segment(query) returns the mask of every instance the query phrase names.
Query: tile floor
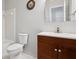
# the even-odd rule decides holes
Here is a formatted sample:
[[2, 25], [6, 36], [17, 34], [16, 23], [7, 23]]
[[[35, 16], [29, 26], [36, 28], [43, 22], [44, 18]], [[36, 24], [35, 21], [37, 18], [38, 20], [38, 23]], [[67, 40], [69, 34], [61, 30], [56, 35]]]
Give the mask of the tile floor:
[[[18, 56], [11, 59], [37, 59], [33, 57], [24, 53], [22, 53]], [[10, 59], [10, 57], [8, 56], [3, 57], [5, 58], [1, 58], [4, 59]]]

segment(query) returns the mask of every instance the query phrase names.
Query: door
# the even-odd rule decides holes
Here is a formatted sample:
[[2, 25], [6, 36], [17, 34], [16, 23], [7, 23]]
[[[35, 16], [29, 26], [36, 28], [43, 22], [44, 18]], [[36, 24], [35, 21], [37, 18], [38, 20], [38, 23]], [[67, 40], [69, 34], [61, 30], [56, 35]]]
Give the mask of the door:
[[58, 59], [76, 59], [76, 41], [74, 40], [63, 40], [63, 44], [59, 46], [58, 53]]
[[54, 40], [50, 38], [49, 39], [46, 37], [39, 37], [38, 40], [38, 59], [57, 59], [57, 45], [55, 41], [56, 40]]
[[64, 48], [58, 50], [62, 50], [60, 51], [62, 52], [58, 51], [58, 59], [76, 59], [76, 49], [75, 48], [63, 47]]

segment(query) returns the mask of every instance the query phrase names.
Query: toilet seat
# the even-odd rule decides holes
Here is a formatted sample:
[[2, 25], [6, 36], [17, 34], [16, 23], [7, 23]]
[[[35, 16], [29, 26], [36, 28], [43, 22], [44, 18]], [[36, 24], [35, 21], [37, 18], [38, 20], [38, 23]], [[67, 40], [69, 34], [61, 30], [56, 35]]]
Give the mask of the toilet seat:
[[15, 43], [11, 45], [6, 49], [9, 51], [13, 51], [19, 49], [20, 49], [24, 46], [23, 45], [18, 43]]

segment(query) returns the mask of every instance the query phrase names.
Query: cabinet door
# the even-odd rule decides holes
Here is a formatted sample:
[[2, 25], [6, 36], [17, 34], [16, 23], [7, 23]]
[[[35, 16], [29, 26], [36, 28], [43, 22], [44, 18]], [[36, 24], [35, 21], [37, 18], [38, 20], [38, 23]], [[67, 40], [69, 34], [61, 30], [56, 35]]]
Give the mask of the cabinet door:
[[[54, 40], [50, 38], [48, 40], [47, 37], [41, 37], [39, 38], [38, 39], [38, 59], [57, 59], [57, 47]], [[52, 41], [52, 45], [51, 43]], [[53, 44], [53, 42], [54, 42], [54, 43]]]
[[62, 45], [60, 47], [59, 45], [58, 54], [58, 59], [76, 59], [76, 41], [74, 40], [64, 40]]

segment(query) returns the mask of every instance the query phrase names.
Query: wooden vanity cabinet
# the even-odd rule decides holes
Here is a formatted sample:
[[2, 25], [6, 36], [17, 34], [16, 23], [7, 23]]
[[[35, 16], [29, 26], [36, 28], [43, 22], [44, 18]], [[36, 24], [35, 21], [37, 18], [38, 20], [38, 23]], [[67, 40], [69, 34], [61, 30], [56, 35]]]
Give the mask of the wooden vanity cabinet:
[[72, 39], [63, 38], [57, 37], [52, 37], [46, 36], [38, 35], [37, 39], [38, 37], [37, 42], [38, 40], [38, 59], [76, 59], [76, 40]]

